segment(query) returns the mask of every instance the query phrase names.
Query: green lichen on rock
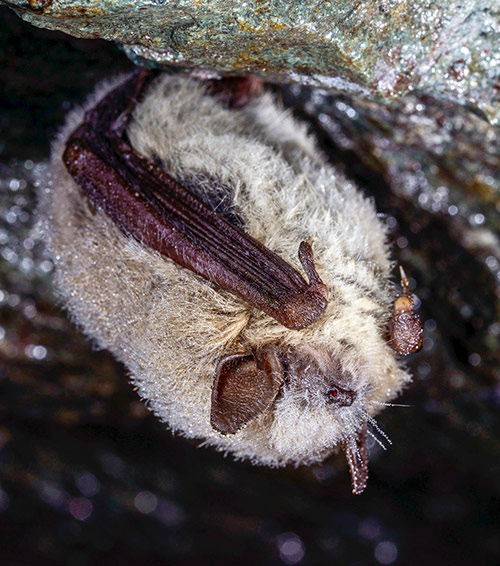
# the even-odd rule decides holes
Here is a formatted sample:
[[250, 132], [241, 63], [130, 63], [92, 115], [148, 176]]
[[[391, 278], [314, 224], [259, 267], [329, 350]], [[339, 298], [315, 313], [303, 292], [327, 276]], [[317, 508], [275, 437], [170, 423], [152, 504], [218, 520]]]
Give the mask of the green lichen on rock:
[[44, 0], [0, 0], [14, 9], [24, 19], [37, 26], [60, 30], [79, 37], [115, 40], [123, 44], [130, 55], [165, 64], [216, 71], [220, 73], [253, 73], [270, 80], [308, 84], [352, 92], [370, 93], [386, 100], [397, 98], [416, 89], [476, 107], [494, 123], [500, 121], [500, 5], [486, 0], [451, 0], [443, 3], [438, 0], [346, 0], [339, 2], [284, 0], [270, 3], [259, 0], [185, 0], [177, 2], [162, 0]]

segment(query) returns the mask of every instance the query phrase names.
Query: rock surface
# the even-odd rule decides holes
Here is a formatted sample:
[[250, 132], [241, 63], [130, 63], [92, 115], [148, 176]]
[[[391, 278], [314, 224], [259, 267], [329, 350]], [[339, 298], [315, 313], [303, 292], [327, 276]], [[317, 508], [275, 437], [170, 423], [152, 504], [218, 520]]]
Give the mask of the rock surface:
[[274, 81], [303, 83], [353, 93], [371, 94], [385, 100], [397, 99], [410, 91], [418, 90], [475, 107], [496, 124], [500, 119], [500, 4], [487, 0], [417, 0], [345, 0], [341, 2], [264, 2], [257, 0], [185, 0], [178, 2], [159, 0], [99, 0], [91, 3], [85, 0], [0, 0], [32, 24], [84, 38], [101, 38], [121, 42], [131, 56], [170, 65], [228, 73], [252, 73]]

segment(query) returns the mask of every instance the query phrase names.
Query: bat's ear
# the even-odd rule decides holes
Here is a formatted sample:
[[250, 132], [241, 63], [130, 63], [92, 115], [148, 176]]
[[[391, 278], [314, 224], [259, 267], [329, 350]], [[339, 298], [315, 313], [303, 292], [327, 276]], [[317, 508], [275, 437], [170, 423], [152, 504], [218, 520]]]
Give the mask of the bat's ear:
[[355, 438], [346, 442], [344, 447], [351, 474], [351, 484], [353, 494], [357, 495], [363, 492], [367, 485], [369, 472], [368, 471], [368, 454], [366, 442], [367, 429], [366, 425]]
[[409, 281], [403, 268], [400, 265], [401, 281], [403, 295], [396, 300], [394, 304], [394, 312], [389, 324], [390, 342], [393, 349], [400, 355], [405, 356], [411, 353], [419, 351], [422, 347], [423, 324], [418, 314], [413, 311], [415, 307], [409, 285]]
[[217, 364], [212, 392], [210, 421], [213, 428], [217, 431], [224, 434], [233, 434], [239, 431], [246, 424], [266, 410], [275, 399], [283, 382], [283, 369], [276, 347], [268, 345], [254, 353], [249, 352], [225, 355], [220, 358]]

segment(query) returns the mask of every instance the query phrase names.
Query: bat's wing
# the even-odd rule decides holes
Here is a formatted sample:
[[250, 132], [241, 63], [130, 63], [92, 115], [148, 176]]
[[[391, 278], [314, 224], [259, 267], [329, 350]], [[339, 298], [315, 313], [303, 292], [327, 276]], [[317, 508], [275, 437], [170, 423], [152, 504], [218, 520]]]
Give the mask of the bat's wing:
[[132, 111], [151, 76], [146, 70], [134, 74], [110, 92], [93, 108], [86, 113], [83, 122], [69, 137], [63, 157], [66, 167], [93, 205], [105, 211], [121, 231], [235, 295], [271, 316], [288, 328], [299, 329], [309, 326], [320, 316], [327, 304], [327, 290], [315, 270], [310, 242], [301, 242], [299, 250], [299, 258], [309, 279], [309, 283], [284, 260], [208, 206], [159, 167], [136, 152], [125, 137], [125, 129]]

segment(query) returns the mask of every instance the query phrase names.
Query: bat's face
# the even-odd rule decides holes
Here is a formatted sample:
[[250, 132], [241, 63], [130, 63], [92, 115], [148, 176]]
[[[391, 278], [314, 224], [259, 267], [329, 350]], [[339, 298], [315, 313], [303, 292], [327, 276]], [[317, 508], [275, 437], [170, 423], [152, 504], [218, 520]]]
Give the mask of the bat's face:
[[362, 289], [335, 285], [336, 278], [318, 253], [317, 260], [318, 269], [329, 288], [330, 301], [324, 313], [312, 326], [297, 332], [288, 331], [265, 317], [254, 317], [246, 322], [246, 345], [226, 345], [224, 352], [243, 349], [233, 356], [222, 354], [218, 363], [212, 392], [211, 421], [214, 428], [225, 435], [223, 439], [211, 440], [216, 445], [222, 441], [229, 450], [271, 465], [315, 463], [322, 460], [330, 453], [341, 448], [347, 452], [352, 470], [360, 482], [353, 487], [359, 492], [366, 476], [366, 460], [357, 455], [366, 455], [364, 441], [367, 427], [371, 426], [372, 417], [397, 395], [409, 377], [398, 365], [393, 352], [384, 337], [384, 329], [389, 318], [390, 304], [378, 304], [365, 296]]
[[350, 372], [344, 368], [342, 362], [323, 348], [315, 348], [311, 346], [295, 347], [269, 343], [265, 343], [252, 350], [225, 355], [218, 360], [212, 396], [211, 423], [214, 428], [224, 434], [234, 434], [276, 402], [290, 402], [296, 405], [299, 410], [322, 407], [334, 414], [341, 408], [362, 404], [362, 393], [352, 388], [358, 385]]
[[350, 388], [354, 382], [353, 377], [348, 370], [344, 369], [342, 363], [327, 352], [309, 347], [295, 348], [285, 351], [283, 357], [287, 380], [287, 387], [292, 395], [296, 396], [298, 402], [304, 406], [311, 402], [329, 407], [334, 411], [341, 407], [351, 407], [357, 399], [359, 403], [360, 392]]
[[[87, 112], [74, 112], [53, 153], [50, 188], [41, 195], [47, 238], [57, 264], [57, 283], [75, 320], [102, 346], [111, 350], [130, 370], [138, 390], [158, 416], [177, 431], [254, 462], [274, 466], [317, 462], [339, 447], [346, 450], [356, 494], [363, 490], [367, 479], [366, 427], [383, 403], [392, 400], [409, 380], [386, 340], [394, 297], [384, 231], [371, 202], [364, 199], [353, 185], [323, 163], [303, 129], [266, 97], [243, 109], [232, 111], [222, 107], [197, 84], [177, 76], [160, 80], [134, 111], [134, 103], [143, 96], [143, 74], [102, 91], [89, 105]], [[411, 305], [402, 305], [390, 330], [396, 337], [416, 325]], [[403, 351], [408, 341], [403, 336], [397, 343]]]

